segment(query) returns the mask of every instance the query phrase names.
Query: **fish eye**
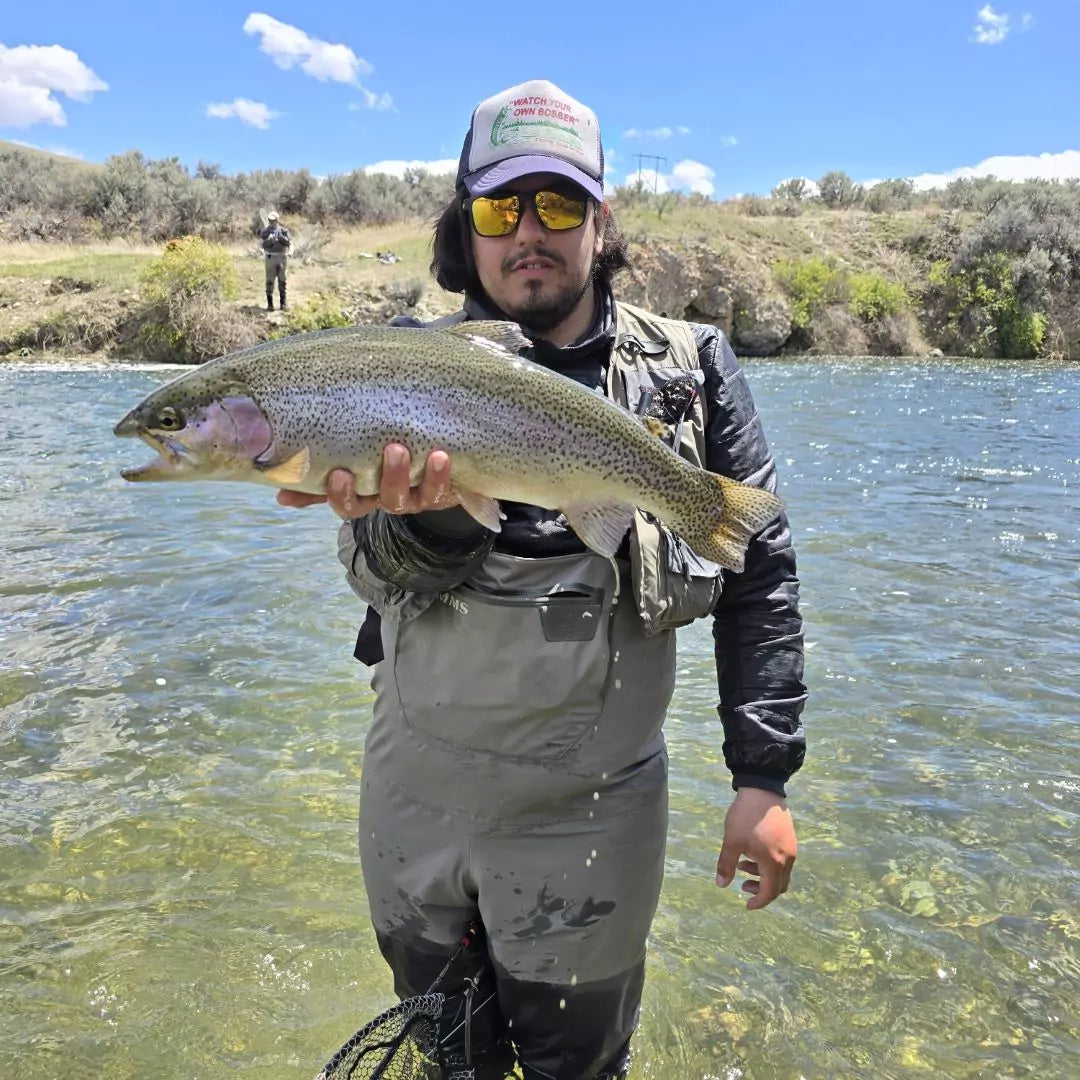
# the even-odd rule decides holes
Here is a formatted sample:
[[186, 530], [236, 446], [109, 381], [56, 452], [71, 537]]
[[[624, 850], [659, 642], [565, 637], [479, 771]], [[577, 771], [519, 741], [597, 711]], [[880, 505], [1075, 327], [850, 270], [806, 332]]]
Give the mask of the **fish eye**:
[[168, 431], [175, 431], [180, 429], [183, 425], [183, 418], [177, 410], [171, 407], [165, 407], [157, 414], [155, 426], [160, 429]]

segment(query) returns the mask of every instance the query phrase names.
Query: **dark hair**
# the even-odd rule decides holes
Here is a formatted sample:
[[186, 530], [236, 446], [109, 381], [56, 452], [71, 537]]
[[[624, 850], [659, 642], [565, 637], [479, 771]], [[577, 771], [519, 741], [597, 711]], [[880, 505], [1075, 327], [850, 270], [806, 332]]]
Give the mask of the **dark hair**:
[[[477, 297], [484, 295], [472, 258], [470, 225], [464, 205], [467, 194], [465, 187], [459, 187], [451, 201], [437, 218], [432, 243], [431, 272], [440, 286], [447, 291]], [[609, 287], [612, 279], [618, 271], [631, 267], [628, 244], [609, 205], [603, 219], [603, 248], [594, 265], [594, 280]], [[593, 202], [594, 213], [603, 214], [602, 205]]]

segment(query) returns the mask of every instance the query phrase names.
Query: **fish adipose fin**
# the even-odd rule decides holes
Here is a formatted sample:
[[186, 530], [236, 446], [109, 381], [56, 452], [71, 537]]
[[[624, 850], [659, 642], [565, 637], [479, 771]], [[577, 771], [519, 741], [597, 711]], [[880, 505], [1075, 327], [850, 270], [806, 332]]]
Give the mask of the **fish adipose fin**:
[[768, 491], [702, 470], [695, 479], [695, 503], [710, 507], [705, 513], [678, 520], [674, 517], [664, 522], [675, 532], [700, 556], [736, 572], [744, 570], [746, 550], [751, 539], [774, 520], [783, 508], [783, 500]]
[[615, 555], [632, 523], [635, 510], [633, 505], [615, 501], [603, 502], [594, 501], [573, 504], [560, 508], [574, 532], [592, 550], [609, 558]]
[[494, 533], [501, 533], [501, 520], [505, 517], [497, 500], [474, 492], [460, 489], [455, 489], [461, 505], [476, 521]]
[[273, 483], [285, 487], [302, 483], [310, 468], [310, 450], [306, 445], [303, 449], [285, 461], [263, 472], [264, 477]]
[[533, 344], [522, 332], [518, 324], [506, 321], [469, 321], [447, 328], [445, 332], [463, 337], [477, 345], [499, 355], [511, 354], [518, 357], [524, 349], [532, 349]]

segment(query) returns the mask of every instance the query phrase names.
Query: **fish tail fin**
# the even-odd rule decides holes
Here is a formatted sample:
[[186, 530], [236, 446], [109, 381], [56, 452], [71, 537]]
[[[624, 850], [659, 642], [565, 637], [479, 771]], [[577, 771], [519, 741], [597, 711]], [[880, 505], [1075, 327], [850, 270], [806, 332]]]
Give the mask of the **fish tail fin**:
[[769, 491], [705, 471], [697, 471], [691, 480], [689, 496], [665, 522], [678, 535], [700, 556], [735, 572], [741, 572], [744, 568], [746, 549], [751, 539], [775, 519], [783, 508], [783, 500]]

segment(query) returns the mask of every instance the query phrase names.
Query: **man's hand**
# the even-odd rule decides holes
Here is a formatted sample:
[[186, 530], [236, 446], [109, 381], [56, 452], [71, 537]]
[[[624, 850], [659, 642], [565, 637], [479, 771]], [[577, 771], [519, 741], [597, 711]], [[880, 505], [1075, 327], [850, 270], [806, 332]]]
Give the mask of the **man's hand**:
[[443, 451], [433, 451], [428, 457], [424, 472], [417, 487], [410, 487], [411, 456], [408, 449], [400, 444], [392, 443], [385, 447], [378, 494], [374, 496], [360, 496], [355, 493], [355, 481], [352, 473], [344, 469], [333, 469], [327, 480], [325, 496], [284, 490], [277, 493], [277, 502], [282, 506], [301, 507], [326, 503], [344, 520], [362, 517], [378, 508], [394, 514], [413, 514], [424, 511], [444, 509], [460, 504], [451, 486], [451, 458]]
[[723, 845], [717, 864], [716, 882], [719, 887], [729, 886], [737, 869], [760, 880], [746, 880], [740, 888], [752, 896], [746, 905], [749, 910], [763, 908], [788, 889], [791, 872], [797, 854], [797, 841], [793, 822], [784, 798], [764, 789], [740, 788], [726, 816]]

